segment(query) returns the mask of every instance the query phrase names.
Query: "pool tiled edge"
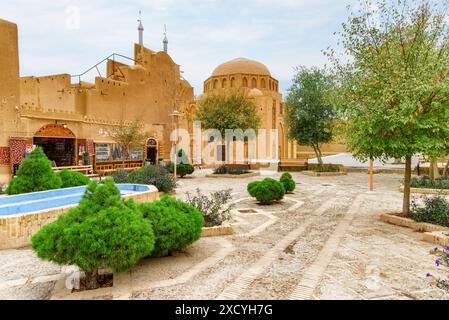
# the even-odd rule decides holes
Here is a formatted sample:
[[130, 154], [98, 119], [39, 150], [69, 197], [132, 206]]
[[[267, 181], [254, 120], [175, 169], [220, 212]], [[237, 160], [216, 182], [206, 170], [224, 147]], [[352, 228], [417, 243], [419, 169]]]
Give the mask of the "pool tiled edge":
[[[45, 210], [22, 214], [4, 216], [0, 216], [0, 249], [15, 249], [27, 246], [31, 244], [31, 237], [45, 225], [50, 223], [56, 220], [58, 216], [66, 212], [70, 209], [77, 206], [77, 204]], [[158, 191], [152, 189], [149, 191], [133, 194], [129, 194], [122, 197], [125, 199], [134, 199], [136, 203], [149, 202], [159, 199], [159, 195]]]

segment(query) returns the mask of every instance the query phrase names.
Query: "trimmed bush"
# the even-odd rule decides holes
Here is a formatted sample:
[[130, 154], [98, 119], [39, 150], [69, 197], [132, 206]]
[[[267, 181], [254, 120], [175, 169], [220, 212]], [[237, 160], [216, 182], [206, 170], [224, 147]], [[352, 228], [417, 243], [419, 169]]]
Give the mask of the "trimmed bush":
[[250, 195], [258, 200], [261, 204], [266, 205], [272, 204], [273, 202], [282, 200], [285, 194], [285, 189], [282, 183], [270, 178], [266, 178], [266, 179], [260, 182], [253, 182], [247, 185], [247, 189]]
[[[195, 170], [193, 166], [192, 164], [191, 166], [187, 153], [182, 149], [180, 149], [177, 153], [177, 159], [176, 163], [178, 163], [176, 167], [177, 171], [177, 176], [183, 178], [187, 175], [193, 174], [194, 170]], [[168, 171], [173, 174], [174, 172], [174, 164], [170, 161], [165, 167], [167, 171]]]
[[194, 169], [193, 165], [189, 164], [185, 164], [181, 163], [182, 164], [177, 165], [177, 175], [178, 175], [182, 178], [186, 176], [186, 175], [190, 175], [194, 173]]
[[174, 190], [176, 186], [176, 182], [173, 176], [165, 169], [159, 166], [147, 165], [139, 169], [130, 173], [124, 172], [124, 170], [120, 170], [113, 174], [112, 177], [116, 183], [125, 183], [140, 184], [153, 185], [161, 192], [168, 193]]
[[280, 181], [283, 185], [286, 192], [287, 193], [292, 193], [296, 188], [296, 184], [291, 174], [289, 173], [283, 173], [280, 179]]
[[61, 179], [62, 183], [62, 188], [66, 188], [82, 186], [86, 185], [89, 183], [90, 179], [81, 173], [79, 172], [74, 171], [70, 171], [66, 169], [62, 170], [58, 174]]
[[142, 217], [142, 213], [133, 201], [123, 201], [120, 197], [120, 193], [112, 180], [108, 179], [102, 184], [90, 183], [78, 207], [73, 209], [62, 215], [54, 222], [45, 226], [36, 234], [32, 238], [32, 245], [38, 256], [43, 259], [63, 265], [77, 265], [86, 273], [86, 288], [91, 289], [98, 288], [98, 268], [109, 268], [116, 272], [123, 272], [128, 270], [132, 267], [143, 257], [150, 255], [153, 250], [155, 238], [150, 222]]
[[52, 170], [51, 163], [44, 153], [43, 148], [38, 147], [25, 159], [24, 159], [17, 173], [17, 176], [10, 183], [6, 191], [9, 195], [26, 193], [42, 191], [61, 188], [62, 184], [61, 178]]
[[258, 186], [261, 182], [259, 181], [254, 181], [256, 182], [252, 182], [248, 184], [247, 189], [248, 193], [253, 197], [257, 196], [256, 195], [256, 190]]
[[183, 250], [200, 238], [204, 221], [202, 214], [192, 206], [173, 197], [164, 196], [158, 201], [138, 205], [144, 217], [148, 219], [152, 224], [155, 236], [155, 247], [153, 252], [153, 256], [166, 256], [177, 250]]
[[418, 205], [414, 198], [411, 205], [411, 210], [410, 217], [414, 220], [418, 222], [435, 223], [442, 226], [449, 227], [449, 203], [444, 196], [437, 196], [431, 197], [423, 196], [423, 205]]
[[[177, 176], [183, 178], [187, 175], [193, 174], [194, 171], [194, 167], [192, 166], [194, 165], [181, 163], [177, 165]], [[172, 174], [174, 173], [174, 164], [172, 163], [170, 163], [165, 166], [166, 170]]]

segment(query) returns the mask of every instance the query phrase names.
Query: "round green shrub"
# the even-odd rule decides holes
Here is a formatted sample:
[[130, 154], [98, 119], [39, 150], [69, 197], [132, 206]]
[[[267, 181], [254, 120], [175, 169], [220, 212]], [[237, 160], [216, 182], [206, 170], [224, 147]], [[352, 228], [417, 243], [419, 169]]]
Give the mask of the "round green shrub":
[[32, 237], [32, 246], [40, 258], [64, 265], [78, 265], [86, 274], [86, 279], [92, 280], [91, 287], [95, 288], [98, 284], [96, 280], [99, 268], [109, 268], [116, 272], [122, 272], [131, 268], [143, 257], [150, 255], [154, 247], [155, 238], [151, 224], [148, 220], [143, 218], [142, 213], [137, 206], [131, 201], [124, 202], [120, 197], [120, 193], [111, 179], [103, 184], [91, 183], [88, 188], [79, 206], [62, 215], [54, 222], [45, 226]]
[[173, 197], [164, 196], [158, 201], [148, 203], [140, 204], [139, 207], [142, 212], [144, 217], [150, 219], [155, 236], [155, 247], [153, 252], [153, 256], [165, 256], [170, 255], [173, 251], [182, 250], [186, 248], [200, 238], [204, 221], [202, 214], [194, 207]]
[[189, 164], [184, 164], [182, 163], [177, 165], [177, 175], [178, 175], [182, 178], [186, 176], [187, 175], [193, 174], [194, 170], [194, 169], [193, 165]]
[[258, 181], [254, 181], [256, 182], [252, 182], [248, 184], [247, 189], [248, 193], [253, 197], [255, 197], [256, 193], [255, 192], [257, 188], [257, 186], [262, 182]]
[[283, 173], [280, 179], [280, 181], [283, 185], [286, 193], [292, 193], [296, 188], [296, 184], [291, 174], [289, 173]]
[[288, 179], [293, 180], [293, 177], [290, 173], [286, 172], [282, 174], [280, 180]]
[[90, 179], [81, 173], [79, 172], [74, 171], [70, 171], [66, 169], [62, 170], [58, 174], [61, 179], [62, 183], [62, 188], [66, 188], [82, 186], [86, 185], [89, 183]]
[[251, 196], [256, 198], [261, 204], [266, 205], [272, 204], [273, 202], [282, 200], [285, 194], [285, 189], [282, 183], [271, 178], [267, 178], [261, 182], [251, 183], [246, 187]]
[[61, 178], [52, 170], [51, 163], [46, 156], [42, 148], [38, 147], [25, 159], [24, 159], [17, 173], [17, 175], [10, 183], [6, 191], [9, 195], [26, 193], [42, 191], [61, 188], [62, 184]]
[[[194, 165], [181, 163], [177, 165], [177, 176], [179, 176], [182, 178], [183, 178], [187, 175], [193, 174], [194, 170], [194, 167], [192, 166]], [[172, 174], [174, 173], [174, 164], [172, 163], [168, 163], [165, 167], [166, 170]]]

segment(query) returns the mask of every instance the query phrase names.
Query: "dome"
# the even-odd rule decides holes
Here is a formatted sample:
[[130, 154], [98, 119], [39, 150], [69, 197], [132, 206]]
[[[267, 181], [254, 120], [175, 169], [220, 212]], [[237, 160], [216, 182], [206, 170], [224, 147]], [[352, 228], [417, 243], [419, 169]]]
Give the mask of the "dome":
[[232, 60], [222, 64], [216, 68], [212, 74], [213, 77], [234, 74], [251, 74], [256, 75], [271, 76], [271, 74], [267, 67], [263, 64], [256, 61], [243, 58], [238, 58], [233, 60]]

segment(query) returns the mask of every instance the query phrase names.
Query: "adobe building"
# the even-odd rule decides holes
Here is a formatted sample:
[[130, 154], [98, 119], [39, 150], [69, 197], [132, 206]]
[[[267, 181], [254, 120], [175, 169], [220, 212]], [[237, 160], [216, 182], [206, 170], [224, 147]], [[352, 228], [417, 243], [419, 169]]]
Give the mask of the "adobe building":
[[[119, 55], [112, 55], [103, 62], [107, 64], [105, 75], [96, 77], [94, 83], [83, 82], [81, 77], [73, 77], [68, 74], [62, 74], [39, 77], [19, 77], [18, 38], [17, 25], [0, 19], [0, 69], [2, 73], [0, 84], [0, 110], [2, 118], [0, 125], [0, 184], [9, 180], [33, 145], [42, 146], [48, 157], [58, 166], [74, 166], [80, 164], [84, 153], [88, 152], [93, 163], [113, 163], [121, 157], [119, 149], [108, 133], [112, 127], [139, 119], [145, 124], [144, 130], [148, 138], [145, 148], [133, 152], [130, 160], [157, 162], [158, 158], [169, 159], [171, 146], [170, 133], [174, 128], [175, 124], [172, 114], [176, 108], [181, 112], [191, 110], [194, 103], [193, 87], [181, 77], [180, 68], [167, 53], [167, 38], [164, 39], [164, 51], [156, 52], [143, 46], [143, 26], [139, 25], [139, 44], [134, 44], [134, 57], [125, 59], [131, 64], [118, 62]], [[181, 119], [180, 127], [186, 121]]]
[[[202, 99], [212, 95], [225, 95], [231, 93], [237, 93], [242, 94], [249, 99], [253, 101], [257, 108], [261, 121], [260, 129], [265, 129], [267, 134], [265, 150], [268, 156], [267, 159], [258, 158], [253, 162], [249, 159], [253, 167], [268, 166], [271, 164], [263, 160], [270, 160], [275, 164], [276, 160], [281, 162], [283, 161], [296, 159], [298, 151], [298, 147], [296, 143], [291, 141], [287, 138], [287, 132], [285, 114], [285, 107], [283, 103], [282, 95], [279, 91], [279, 82], [271, 74], [268, 68], [263, 64], [259, 62], [243, 58], [238, 58], [219, 65], [213, 72], [211, 76], [204, 82], [204, 93]], [[273, 150], [273, 141], [269, 136], [271, 129], [277, 130], [277, 146], [278, 150]]]
[[[155, 52], [143, 46], [143, 25], [139, 23], [139, 43], [134, 45], [134, 54], [132, 58], [114, 54], [95, 65], [79, 76], [61, 74], [37, 77], [31, 76], [21, 78], [19, 71], [18, 38], [17, 24], [0, 19], [0, 68], [2, 75], [0, 82], [0, 183], [8, 182], [18, 168], [21, 162], [31, 151], [34, 146], [41, 146], [55, 167], [76, 166], [83, 163], [83, 155], [89, 154], [89, 163], [96, 167], [100, 165], [116, 167], [123, 163], [119, 147], [109, 133], [113, 128], [139, 120], [143, 123], [147, 140], [145, 146], [133, 151], [127, 162], [131, 165], [141, 165], [145, 162], [157, 163], [159, 159], [170, 160], [172, 144], [170, 135], [174, 128], [186, 129], [192, 138], [193, 132], [193, 115], [198, 102], [195, 98], [192, 86], [182, 78], [179, 65], [174, 62], [168, 53], [168, 40], [164, 36], [163, 51]], [[256, 61], [240, 58], [219, 65], [204, 83], [204, 93], [199, 100], [211, 95], [239, 92], [254, 102], [262, 120], [261, 128], [267, 131], [266, 149], [271, 154], [265, 163], [263, 158], [251, 159], [246, 148], [246, 160], [254, 169], [263, 166], [282, 165], [290, 170], [303, 164], [298, 158], [314, 157], [310, 148], [301, 147], [288, 139], [284, 106], [278, 83], [266, 66]], [[84, 73], [97, 69], [101, 64], [106, 64], [106, 73], [96, 77], [94, 83], [83, 82]], [[329, 145], [323, 147], [323, 154], [334, 154], [344, 150], [344, 146]], [[277, 130], [277, 144], [273, 144], [269, 137], [271, 128]], [[203, 160], [193, 158], [193, 143], [191, 143], [189, 158], [197, 163]], [[173, 115], [176, 109], [183, 115], [175, 121]], [[225, 159], [217, 153], [217, 164]]]

